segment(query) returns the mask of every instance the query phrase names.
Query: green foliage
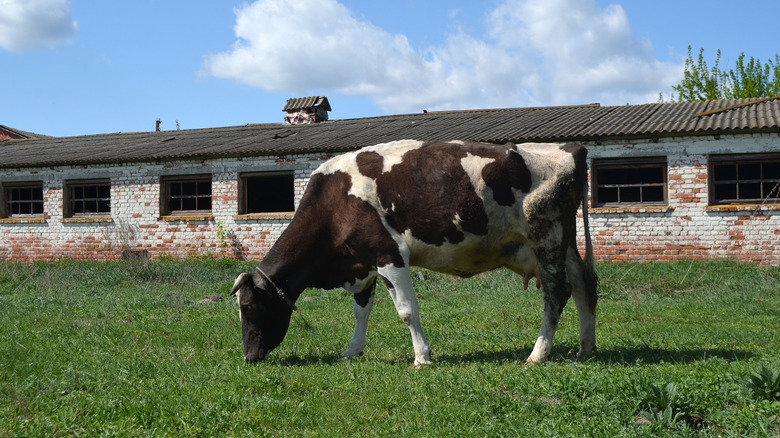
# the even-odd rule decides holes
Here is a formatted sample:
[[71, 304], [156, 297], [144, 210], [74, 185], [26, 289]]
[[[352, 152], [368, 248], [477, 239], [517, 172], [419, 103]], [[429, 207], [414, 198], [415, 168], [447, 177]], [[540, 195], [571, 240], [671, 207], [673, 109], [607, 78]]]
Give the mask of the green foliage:
[[[598, 305], [598, 353], [577, 362], [578, 321], [571, 302], [564, 308], [549, 364], [531, 367], [523, 366], [538, 334], [542, 310], [540, 290], [522, 288], [522, 278], [504, 269], [464, 279], [416, 269], [413, 276], [426, 334], [434, 351], [432, 367], [414, 370], [410, 334], [380, 281], [369, 326], [365, 355], [346, 361], [337, 357], [349, 341], [354, 325], [351, 295], [342, 291], [306, 290], [285, 341], [263, 364], [244, 364], [237, 305], [228, 295], [237, 272], [251, 271], [256, 264], [223, 258], [169, 259], [112, 262], [0, 263], [0, 436], [384, 436], [775, 436], [780, 434], [780, 401], [764, 399], [752, 387], [772, 389], [780, 355], [780, 336], [774, 328], [780, 324], [780, 268], [724, 262], [681, 262], [665, 264], [597, 264], [603, 293]], [[201, 297], [220, 294], [223, 301], [201, 303]], [[644, 410], [648, 425], [637, 417]], [[746, 383], [750, 375], [761, 383]]]
[[717, 51], [713, 67], [709, 68], [704, 58], [704, 48], [700, 49], [697, 61], [693, 59], [691, 46], [688, 46], [688, 56], [685, 62], [684, 77], [680, 84], [673, 87], [677, 94], [678, 102], [710, 100], [724, 99], [724, 84], [723, 82], [724, 74], [719, 68], [721, 53], [720, 49]]
[[776, 96], [780, 95], [780, 55], [775, 55], [775, 61], [768, 60], [767, 63], [762, 65], [761, 61], [750, 57], [749, 61], [745, 61], [744, 51], [738, 58], [736, 64], [736, 70], [729, 70], [724, 81], [724, 93], [726, 97], [731, 99]]
[[[709, 67], [704, 57], [704, 48], [699, 49], [698, 57], [694, 59], [691, 46], [688, 46], [688, 55], [685, 62], [683, 78], [680, 84], [673, 86], [673, 90], [677, 93], [676, 99], [672, 93], [671, 102], [686, 102], [725, 99], [733, 99], [767, 97], [780, 96], [780, 55], [775, 55], [774, 61], [770, 59], [764, 64], [759, 60], [752, 57], [746, 61], [745, 52], [741, 53], [736, 62], [735, 68], [727, 70], [719, 68], [721, 51], [717, 50], [713, 67]], [[663, 95], [659, 95], [659, 101], [664, 102]]]
[[765, 364], [762, 364], [760, 371], [752, 371], [747, 380], [746, 383], [749, 388], [756, 397], [762, 400], [775, 401], [780, 401], [780, 371], [773, 369]]
[[652, 424], [671, 425], [678, 422], [682, 422], [691, 427], [701, 427], [700, 417], [691, 412], [691, 405], [682, 401], [682, 397], [679, 395], [676, 384], [670, 383], [664, 386], [657, 386], [654, 384], [644, 382], [638, 386], [638, 391], [646, 393], [641, 403], [645, 408], [639, 414]]

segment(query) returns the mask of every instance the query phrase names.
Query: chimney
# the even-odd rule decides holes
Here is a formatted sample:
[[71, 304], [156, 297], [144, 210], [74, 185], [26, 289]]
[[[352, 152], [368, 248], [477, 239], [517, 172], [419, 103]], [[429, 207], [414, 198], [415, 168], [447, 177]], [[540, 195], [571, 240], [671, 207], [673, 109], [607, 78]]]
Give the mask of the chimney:
[[156, 126], [155, 131], [160, 131], [161, 121], [162, 120], [158, 118], [156, 121]]
[[316, 123], [328, 120], [328, 113], [331, 109], [327, 97], [323, 96], [311, 96], [313, 97], [295, 98], [288, 99], [283, 110], [286, 114], [284, 118], [284, 124], [305, 124]]

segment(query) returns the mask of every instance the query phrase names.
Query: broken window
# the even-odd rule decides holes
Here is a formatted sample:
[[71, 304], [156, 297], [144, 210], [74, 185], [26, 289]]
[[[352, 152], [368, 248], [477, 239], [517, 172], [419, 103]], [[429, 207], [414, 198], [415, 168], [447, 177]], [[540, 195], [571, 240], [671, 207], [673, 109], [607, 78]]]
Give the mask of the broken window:
[[292, 171], [286, 172], [245, 173], [240, 176], [240, 214], [286, 212], [294, 212], [294, 176]]
[[645, 205], [663, 205], [667, 203], [667, 165], [665, 157], [654, 157], [656, 158], [632, 159], [612, 159], [594, 160], [592, 165], [593, 205], [597, 207], [604, 206]]
[[66, 217], [98, 215], [107, 215], [111, 213], [110, 194], [110, 182], [106, 179], [94, 180], [74, 181], [66, 183], [66, 190], [64, 191], [65, 213]]
[[710, 203], [714, 205], [735, 204], [776, 203], [780, 202], [780, 155], [755, 155], [751, 156], [710, 156]]
[[32, 216], [43, 215], [44, 208], [43, 197], [42, 182], [26, 182], [22, 183], [8, 183], [4, 184], [5, 207], [5, 216], [9, 217], [18, 216]]
[[176, 214], [199, 213], [211, 212], [212, 206], [212, 180], [211, 175], [195, 175], [193, 176], [171, 177], [163, 178], [162, 192], [163, 205], [162, 212], [165, 215]]

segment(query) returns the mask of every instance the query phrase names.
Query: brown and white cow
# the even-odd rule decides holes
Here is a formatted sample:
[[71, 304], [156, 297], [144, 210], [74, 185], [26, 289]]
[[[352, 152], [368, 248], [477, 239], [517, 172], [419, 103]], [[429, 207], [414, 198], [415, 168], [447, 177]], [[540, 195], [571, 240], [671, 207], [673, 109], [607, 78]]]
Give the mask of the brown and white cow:
[[[264, 360], [284, 339], [297, 298], [306, 287], [330, 288], [342, 287], [354, 294], [355, 330], [344, 357], [355, 357], [363, 352], [377, 275], [385, 281], [398, 313], [411, 331], [416, 366], [430, 364], [430, 348], [421, 328], [417, 301], [410, 274], [411, 265], [465, 277], [504, 266], [523, 276], [526, 287], [529, 278], [537, 277], [543, 289], [544, 315], [540, 333], [527, 363], [542, 363], [549, 355], [561, 311], [572, 295], [579, 315], [580, 356], [595, 351], [596, 278], [587, 219], [587, 150], [578, 144], [513, 144], [499, 145], [457, 141], [431, 142], [405, 140], [368, 147], [330, 159], [314, 171], [293, 220], [254, 272], [240, 274], [232, 287], [239, 303], [246, 362]], [[576, 213], [582, 202], [587, 256], [583, 262], [576, 247]]]

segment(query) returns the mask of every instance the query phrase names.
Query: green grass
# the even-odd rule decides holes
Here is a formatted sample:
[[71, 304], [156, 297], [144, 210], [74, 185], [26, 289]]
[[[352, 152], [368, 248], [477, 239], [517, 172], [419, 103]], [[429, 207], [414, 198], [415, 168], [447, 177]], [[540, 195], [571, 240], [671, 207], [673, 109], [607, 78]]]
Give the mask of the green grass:
[[[254, 268], [252, 263], [199, 259], [102, 263], [68, 262], [23, 265], [0, 262], [0, 436], [479, 436], [777, 436], [780, 432], [780, 400], [772, 399], [772, 390], [755, 390], [777, 384], [753, 380], [780, 371], [780, 269], [725, 262], [683, 262], [663, 264], [598, 264], [601, 279], [597, 334], [599, 352], [586, 360], [574, 361], [578, 339], [576, 315], [571, 302], [564, 311], [549, 364], [524, 368], [541, 323], [541, 295], [533, 287], [523, 292], [521, 278], [502, 270], [463, 280], [426, 271], [414, 271], [423, 324], [434, 353], [432, 366], [415, 371], [409, 331], [397, 316], [386, 291], [379, 286], [364, 356], [350, 361], [337, 358], [350, 339], [353, 326], [351, 298], [343, 291], [306, 290], [285, 342], [263, 364], [244, 365], [236, 303], [227, 296], [237, 272]], [[216, 303], [197, 303], [202, 297], [218, 293], [226, 299]], [[658, 399], [674, 404], [668, 422]]]

